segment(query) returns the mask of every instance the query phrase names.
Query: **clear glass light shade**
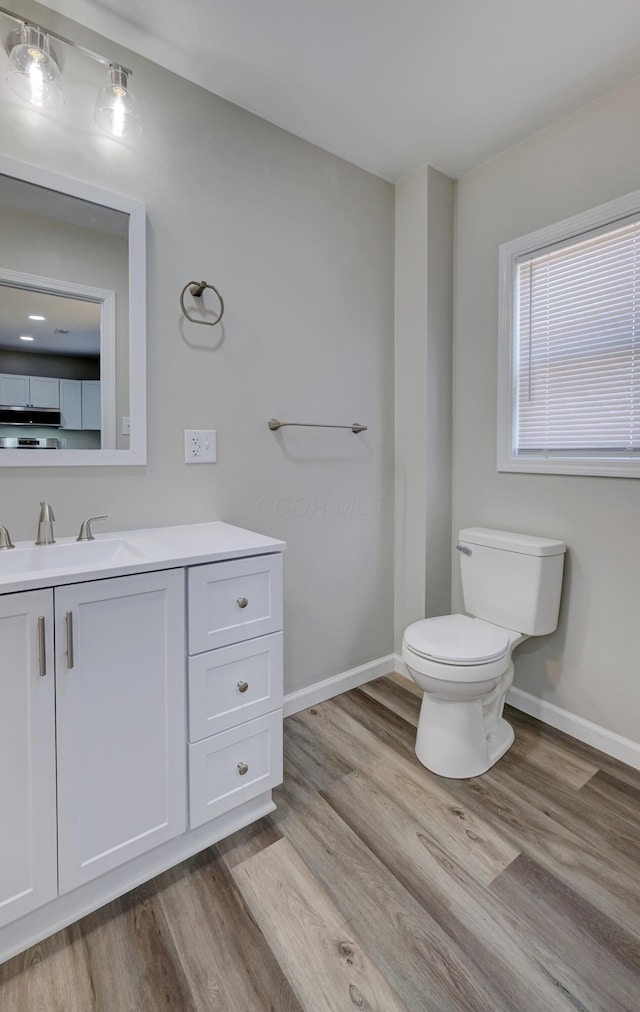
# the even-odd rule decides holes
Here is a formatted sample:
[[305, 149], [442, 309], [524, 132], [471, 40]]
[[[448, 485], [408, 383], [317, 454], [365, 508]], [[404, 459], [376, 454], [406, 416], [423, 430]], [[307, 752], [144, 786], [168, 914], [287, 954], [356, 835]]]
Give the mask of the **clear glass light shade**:
[[22, 99], [39, 108], [60, 103], [62, 99], [61, 76], [55, 57], [51, 52], [49, 36], [37, 26], [24, 25], [20, 27], [19, 40], [10, 48], [10, 60], [15, 70], [8, 75], [7, 81], [12, 91]]
[[94, 114], [95, 120], [99, 127], [107, 133], [116, 138], [129, 138], [139, 136], [141, 132], [141, 123], [136, 100], [128, 85], [128, 74], [121, 67], [111, 66], [109, 70], [109, 76], [108, 83], [99, 91]]

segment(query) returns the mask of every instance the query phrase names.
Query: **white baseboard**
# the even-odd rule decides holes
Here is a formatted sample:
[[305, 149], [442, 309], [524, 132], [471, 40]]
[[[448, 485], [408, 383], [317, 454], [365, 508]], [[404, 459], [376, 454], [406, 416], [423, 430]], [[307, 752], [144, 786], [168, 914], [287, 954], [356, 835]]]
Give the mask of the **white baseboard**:
[[314, 705], [394, 671], [395, 659], [394, 654], [384, 657], [344, 672], [304, 688], [288, 694], [284, 698], [284, 717], [288, 716]]
[[636, 769], [640, 769], [640, 744], [619, 735], [568, 711], [513, 686], [507, 694], [507, 702], [515, 708], [571, 736]]
[[[515, 708], [636, 769], [640, 769], [640, 743], [636, 743], [566, 710], [512, 686], [507, 695], [507, 702]], [[284, 699], [284, 717], [288, 716], [381, 676], [395, 672], [412, 681], [399, 654], [392, 654], [319, 682], [311, 686], [286, 695]]]
[[402, 676], [409, 681], [413, 681], [404, 662], [399, 654], [395, 654], [393, 658], [394, 664], [394, 671]]
[[[559, 707], [552, 703], [534, 696], [512, 685], [507, 696], [507, 702], [515, 708], [616, 759], [636, 769], [640, 769], [640, 743], [635, 742]], [[396, 672], [411, 680], [405, 665], [400, 656], [396, 655], [394, 659]]]

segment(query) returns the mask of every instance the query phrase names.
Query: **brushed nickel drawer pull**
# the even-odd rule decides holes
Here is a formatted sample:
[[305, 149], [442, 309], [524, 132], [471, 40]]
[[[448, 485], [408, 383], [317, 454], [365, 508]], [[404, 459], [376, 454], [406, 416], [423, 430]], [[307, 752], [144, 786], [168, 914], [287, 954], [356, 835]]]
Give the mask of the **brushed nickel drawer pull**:
[[248, 764], [244, 762], [240, 762], [236, 765], [240, 776], [244, 776], [248, 772], [249, 768]]
[[42, 616], [38, 618], [38, 637], [39, 659], [39, 674], [42, 678], [46, 676], [46, 653], [45, 630], [45, 618]]
[[239, 681], [237, 684], [237, 688], [240, 693], [245, 693], [248, 689], [248, 682], [244, 681]]
[[239, 608], [243, 609], [247, 607], [248, 603], [248, 599], [245, 597], [239, 597], [237, 600], [237, 604]]
[[74, 665], [73, 632], [73, 615], [72, 611], [68, 611], [65, 618], [66, 628], [66, 645], [67, 667], [69, 669], [73, 669]]

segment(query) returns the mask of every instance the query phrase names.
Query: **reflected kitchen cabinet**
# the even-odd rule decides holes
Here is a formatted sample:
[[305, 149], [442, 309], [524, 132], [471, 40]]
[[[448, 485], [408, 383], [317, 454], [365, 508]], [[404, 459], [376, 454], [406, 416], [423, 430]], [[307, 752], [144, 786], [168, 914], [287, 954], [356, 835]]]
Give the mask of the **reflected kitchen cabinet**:
[[60, 408], [59, 379], [52, 377], [42, 377], [6, 374], [0, 374], [0, 404], [5, 405], [31, 406], [45, 408]]
[[21, 375], [0, 374], [0, 404], [5, 405], [17, 405], [26, 406], [29, 402], [29, 377]]
[[59, 379], [50, 377], [37, 377], [31, 376], [29, 379], [29, 404], [34, 407], [53, 408], [59, 408]]
[[62, 428], [67, 429], [78, 430], [82, 428], [82, 382], [78, 380], [69, 380], [65, 379], [60, 381], [60, 403]]
[[82, 380], [60, 380], [60, 401], [62, 428], [80, 430], [101, 430], [101, 388], [100, 381]]
[[100, 385], [100, 381], [90, 381], [82, 380], [82, 428], [92, 430], [100, 430], [101, 426], [101, 406]]

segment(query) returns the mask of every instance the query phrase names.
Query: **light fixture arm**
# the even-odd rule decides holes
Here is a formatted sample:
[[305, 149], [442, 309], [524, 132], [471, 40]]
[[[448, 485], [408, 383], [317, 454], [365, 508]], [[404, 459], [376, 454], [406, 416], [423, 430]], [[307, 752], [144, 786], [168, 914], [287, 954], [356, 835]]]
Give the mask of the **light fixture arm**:
[[64, 36], [42, 25], [26, 19], [3, 7], [0, 7], [0, 13], [12, 20], [20, 26], [27, 26], [38, 28], [51, 38], [80, 52], [97, 62], [108, 67], [116, 67], [123, 71], [129, 77], [133, 76], [133, 72], [129, 69], [121, 64], [108, 59], [100, 54], [71, 40]]

